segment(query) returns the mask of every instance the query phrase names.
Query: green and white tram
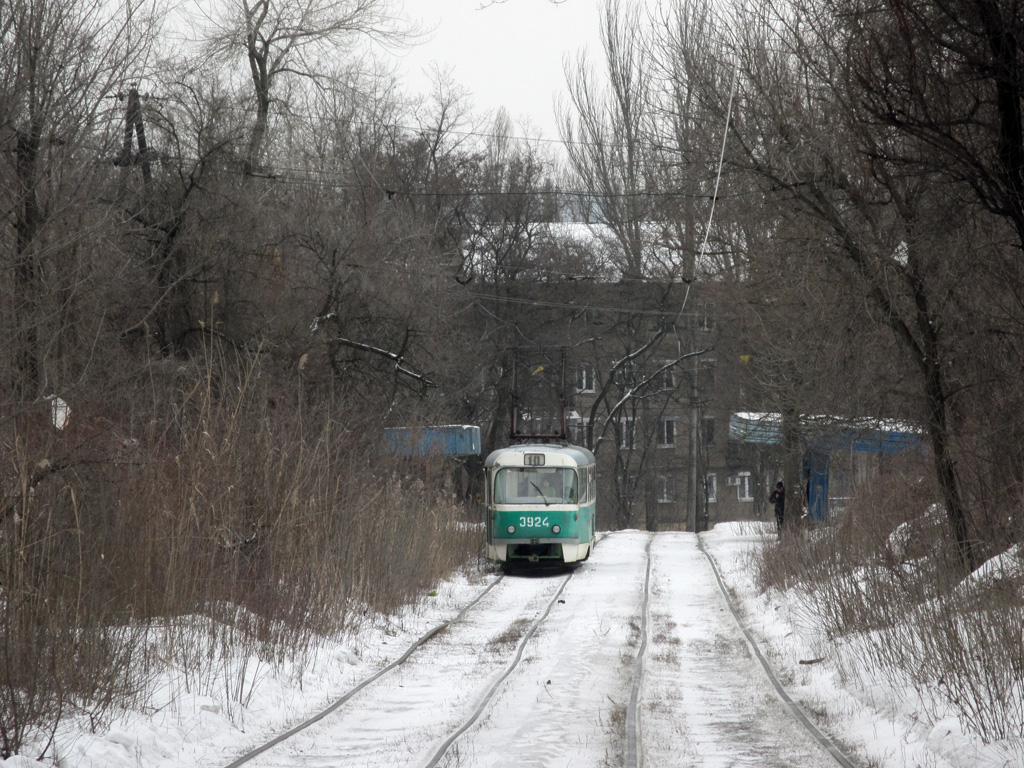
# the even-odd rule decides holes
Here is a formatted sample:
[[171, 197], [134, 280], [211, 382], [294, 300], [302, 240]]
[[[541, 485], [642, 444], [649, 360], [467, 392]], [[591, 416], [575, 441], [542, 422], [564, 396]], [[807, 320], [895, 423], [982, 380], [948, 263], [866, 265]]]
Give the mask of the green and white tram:
[[485, 501], [488, 558], [505, 564], [528, 563], [573, 564], [588, 559], [594, 546], [597, 485], [595, 457], [591, 451], [578, 446], [549, 444], [521, 444], [493, 451], [485, 461], [486, 484]]

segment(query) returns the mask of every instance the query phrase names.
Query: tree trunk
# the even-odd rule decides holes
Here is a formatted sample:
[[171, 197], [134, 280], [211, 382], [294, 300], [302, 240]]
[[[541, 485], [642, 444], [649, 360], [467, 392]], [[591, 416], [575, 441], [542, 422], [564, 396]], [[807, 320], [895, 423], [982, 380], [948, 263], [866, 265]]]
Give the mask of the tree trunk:
[[41, 142], [41, 128], [32, 125], [27, 131], [18, 134], [16, 154], [16, 172], [20, 197], [15, 214], [16, 234], [15, 273], [17, 292], [16, 302], [20, 310], [15, 321], [16, 339], [14, 353], [16, 380], [13, 385], [23, 398], [31, 399], [37, 396], [39, 383], [38, 334], [35, 314], [38, 272], [34, 247], [41, 221], [41, 214], [37, 192], [37, 164]]
[[247, 151], [245, 172], [252, 173], [259, 167], [262, 158], [263, 146], [268, 124], [269, 114], [271, 79], [268, 69], [266, 53], [258, 48], [255, 40], [250, 39], [248, 49], [248, 53], [252, 80], [256, 97], [256, 118], [251, 131]]

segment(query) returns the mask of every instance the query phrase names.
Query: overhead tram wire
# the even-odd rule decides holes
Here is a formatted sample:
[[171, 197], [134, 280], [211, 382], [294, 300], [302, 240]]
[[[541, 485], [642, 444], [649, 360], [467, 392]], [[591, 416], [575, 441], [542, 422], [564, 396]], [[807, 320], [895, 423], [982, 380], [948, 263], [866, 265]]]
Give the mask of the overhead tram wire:
[[[737, 57], [734, 65], [725, 122], [723, 129], [722, 139], [715, 180], [714, 188], [709, 215], [700, 250], [700, 258], [703, 263], [705, 258], [707, 245], [715, 213], [716, 203], [718, 198], [722, 171], [724, 163], [724, 157], [734, 100], [737, 86], [740, 61]], [[686, 294], [681, 305], [679, 316], [681, 317], [689, 296], [691, 283], [687, 282]]]
[[[649, 198], [672, 199], [701, 199], [714, 200], [711, 195], [694, 193], [678, 190], [650, 190], [631, 192], [608, 192], [580, 189], [555, 188], [514, 190], [467, 188], [456, 190], [405, 189], [370, 183], [360, 183], [344, 180], [339, 173], [310, 169], [299, 169], [287, 167], [268, 168], [266, 172], [247, 172], [239, 166], [223, 163], [222, 172], [252, 179], [262, 179], [279, 184], [314, 189], [330, 189], [366, 192], [385, 192], [390, 200], [395, 197], [418, 198], [499, 197], [503, 196], [536, 197], [563, 197], [601, 199], [626, 199]], [[107, 146], [83, 144], [84, 148], [100, 153], [110, 150]], [[199, 157], [179, 158], [181, 164], [200, 164]], [[161, 164], [161, 153], [150, 148], [154, 163]], [[744, 192], [732, 196], [736, 198], [748, 196], [751, 192]]]
[[[512, 135], [483, 131], [451, 129], [444, 133], [454, 137], [488, 140], [497, 139], [526, 144], [539, 143], [566, 146], [591, 147], [613, 147], [617, 149], [624, 149], [625, 145], [618, 143], [608, 143], [602, 144], [594, 141], [570, 140], [559, 138], [547, 138], [539, 136]], [[420, 126], [413, 126], [397, 122], [388, 122], [376, 123], [365, 120], [352, 119], [344, 122], [360, 127], [383, 128], [395, 131], [402, 131], [409, 135], [419, 135], [432, 132]], [[289, 110], [283, 117], [296, 117], [312, 123], [315, 116], [308, 113]], [[250, 116], [252, 110], [241, 106], [227, 105], [221, 107], [222, 111], [239, 113]], [[166, 101], [170, 99], [162, 97]]]
[[[711, 195], [691, 193], [679, 190], [655, 190], [632, 192], [605, 192], [581, 189], [556, 188], [512, 190], [470, 188], [451, 191], [401, 189], [369, 183], [358, 183], [342, 180], [340, 174], [324, 171], [281, 167], [262, 173], [248, 171], [225, 162], [220, 171], [230, 174], [253, 179], [262, 179], [279, 184], [314, 189], [329, 189], [385, 193], [389, 199], [396, 197], [419, 198], [498, 197], [502, 196], [587, 198], [594, 199], [626, 199], [649, 198], [672, 199], [713, 199]], [[84, 143], [83, 148], [92, 150], [101, 156], [98, 161], [103, 165], [108, 164], [101, 154], [110, 151], [110, 147]], [[153, 164], [161, 164], [167, 156], [154, 149], [150, 149]], [[199, 157], [178, 158], [182, 164], [200, 164]], [[744, 192], [732, 196], [736, 198], [748, 196], [752, 192]]]
[[[252, 177], [263, 178], [283, 184], [302, 187], [344, 189], [358, 191], [385, 191], [389, 199], [396, 197], [418, 198], [501, 197], [564, 197], [598, 199], [703, 199], [714, 201], [714, 196], [677, 190], [650, 190], [631, 192], [608, 192], [580, 189], [557, 188], [512, 190], [504, 189], [477, 189], [469, 188], [449, 191], [441, 190], [421, 190], [394, 188], [386, 185], [382, 187], [372, 184], [331, 179], [329, 172], [287, 168], [280, 168], [264, 174], [247, 174]], [[751, 192], [744, 192], [734, 197], [748, 196]], [[237, 169], [238, 175], [246, 175], [243, 170]]]

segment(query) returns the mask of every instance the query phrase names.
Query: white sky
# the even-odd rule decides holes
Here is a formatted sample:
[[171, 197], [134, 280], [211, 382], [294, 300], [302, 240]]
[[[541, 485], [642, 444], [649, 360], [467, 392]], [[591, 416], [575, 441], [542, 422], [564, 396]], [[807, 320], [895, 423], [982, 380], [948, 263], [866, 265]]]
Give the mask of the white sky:
[[410, 93], [427, 93], [430, 81], [426, 73], [433, 61], [445, 68], [450, 65], [453, 79], [471, 93], [476, 114], [491, 113], [504, 106], [517, 126], [525, 120], [532, 128], [528, 134], [550, 140], [559, 139], [554, 112], [556, 95], [565, 93], [564, 58], [574, 59], [580, 50], [586, 48], [592, 60], [600, 54], [599, 27], [600, 0], [505, 0], [488, 5], [488, 0], [405, 0], [406, 13], [434, 31], [427, 42], [402, 55], [397, 61]]

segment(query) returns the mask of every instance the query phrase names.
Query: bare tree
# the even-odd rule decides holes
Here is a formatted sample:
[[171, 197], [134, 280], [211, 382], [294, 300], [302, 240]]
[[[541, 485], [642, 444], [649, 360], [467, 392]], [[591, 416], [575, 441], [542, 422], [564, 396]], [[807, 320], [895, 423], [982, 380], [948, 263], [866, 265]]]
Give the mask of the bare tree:
[[245, 158], [247, 171], [259, 168], [264, 153], [272, 103], [279, 95], [279, 81], [292, 76], [319, 83], [329, 66], [329, 60], [340, 48], [351, 56], [354, 40], [365, 37], [381, 43], [400, 44], [408, 39], [410, 30], [394, 8], [392, 0], [233, 0], [210, 32], [208, 45], [215, 55], [233, 62], [242, 57], [247, 66], [255, 107]]
[[[686, 40], [653, 33], [655, 26], [638, 9], [613, 0], [605, 4], [601, 30], [605, 69], [602, 80], [583, 59], [567, 72], [573, 113], [563, 109], [561, 123], [574, 182], [588, 191], [590, 204], [582, 216], [604, 227], [613, 246], [609, 260], [622, 282], [622, 295], [629, 295], [629, 282], [639, 281], [636, 290], [662, 296], [663, 323], [655, 327], [630, 320], [617, 330], [624, 345], [621, 360], [632, 361], [639, 354], [648, 372], [659, 368], [646, 358], [652, 353], [669, 358], [680, 382], [687, 382], [689, 461], [688, 519], [691, 529], [696, 528], [705, 499], [700, 431], [706, 399], [700, 391], [701, 369], [688, 285], [709, 272], [698, 256], [712, 223], [705, 218], [715, 194], [717, 154], [711, 147], [720, 142], [722, 126], [700, 110], [707, 107], [694, 97], [684, 66], [688, 59], [671, 55], [667, 42], [708, 53], [702, 30], [708, 21], [699, 12], [681, 13], [661, 20], [661, 27], [687, 31]], [[624, 377], [631, 383], [614, 398], [614, 383], [623, 381], [623, 371], [610, 375], [593, 407], [608, 407], [605, 425], [612, 425], [629, 410], [658, 414], [666, 398], [649, 399], [645, 378]], [[637, 477], [650, 486], [643, 449], [615, 453], [622, 480], [616, 485], [621, 523], [630, 518], [638, 496], [628, 477]], [[677, 348], [667, 356], [662, 338], [667, 332]], [[641, 444], [653, 439], [652, 431], [641, 438]], [[718, 142], [707, 141], [717, 128]]]
[[[845, 75], [856, 89], [855, 104], [877, 120], [898, 131], [905, 141], [889, 148], [891, 159], [909, 163], [943, 177], [965, 182], [979, 203], [990, 212], [1006, 219], [1016, 232], [1018, 247], [1024, 246], [1024, 54], [1024, 13], [1016, 3], [993, 0], [930, 3], [908, 0], [880, 3], [869, 0], [828, 0], [805, 24], [818, 40], [831, 33], [832, 54], [845, 68]], [[847, 29], [837, 20], [855, 15], [858, 22]]]
[[5, 303], [3, 321], [13, 368], [7, 383], [17, 395], [31, 399], [52, 388], [71, 384], [59, 373], [59, 339], [72, 327], [66, 314], [57, 311], [59, 306], [71, 309], [66, 297], [55, 305], [54, 279], [63, 279], [70, 292], [81, 275], [76, 269], [77, 246], [93, 231], [90, 212], [104, 216], [95, 206], [96, 179], [103, 150], [102, 127], [113, 97], [121, 88], [135, 56], [153, 40], [147, 34], [139, 4], [130, 1], [116, 12], [101, 2], [38, 2], [7, 0], [0, 7], [0, 143], [4, 150], [0, 167], [5, 211], [9, 211], [1, 237], [7, 274], [13, 281], [4, 292], [13, 298]]
[[[945, 359], [941, 378], [949, 437], [944, 447], [952, 458], [946, 473], [956, 477], [965, 499], [972, 535], [982, 543], [1001, 540], [1006, 524], [1000, 508], [1017, 505], [1024, 477], [1020, 440], [1024, 426], [1018, 416], [1022, 403], [1017, 360], [1024, 348], [1024, 304], [1019, 290], [1024, 268], [1019, 252], [1024, 245], [1024, 74], [1021, 44], [1024, 18], [1018, 5], [1005, 2], [945, 2], [935, 5], [902, 1], [889, 4], [824, 3], [813, 28], [816, 38], [833, 27], [844, 31], [832, 36], [836, 59], [845, 65], [852, 92], [851, 102], [868, 121], [876, 122], [899, 140], [864, 142], [874, 165], [931, 178], [933, 190], [941, 189], [947, 218], [938, 231], [946, 233], [943, 266], [949, 276], [942, 292], [928, 291], [929, 300], [944, 316], [937, 344]], [[848, 28], [835, 22], [854, 11], [863, 21]], [[936, 230], [917, 227], [915, 235], [931, 242]]]
[[581, 213], [584, 220], [605, 224], [617, 242], [619, 253], [612, 257], [621, 276], [628, 279], [641, 279], [652, 276], [652, 239], [655, 235], [653, 194], [648, 140], [652, 116], [650, 67], [640, 34], [642, 28], [640, 10], [636, 7], [628, 7], [620, 0], [608, 0], [604, 6], [601, 31], [605, 68], [606, 86], [583, 55], [574, 65], [565, 65], [571, 103], [561, 109], [560, 127], [574, 181], [590, 194]]
[[[660, 431], [667, 411], [690, 403], [701, 383], [688, 380], [701, 369], [691, 364], [709, 349], [694, 349], [685, 322], [679, 323], [672, 309], [680, 303], [685, 286], [650, 281], [590, 289], [589, 301], [595, 306], [603, 298], [614, 296], [616, 303], [630, 307], [616, 311], [592, 307], [586, 311], [602, 318], [600, 336], [589, 335], [577, 341], [576, 356], [596, 364], [594, 394], [579, 426], [586, 431], [585, 443], [614, 468], [610, 477], [616, 526], [631, 527], [641, 518], [650, 531], [659, 529], [658, 508], [654, 498], [658, 472]], [[687, 509], [691, 531], [697, 526], [696, 495], [704, 492], [703, 471], [699, 471], [700, 481], [689, 478], [690, 491]], [[691, 444], [688, 451], [691, 468], [699, 465], [698, 448]]]
[[[798, 14], [768, 3], [752, 8], [745, 20], [741, 42], [737, 50], [723, 37], [722, 47], [741, 57], [742, 72], [737, 97], [742, 107], [730, 133], [730, 161], [735, 169], [761, 179], [761, 189], [777, 220], [770, 228], [776, 241], [782, 222], [806, 216], [806, 234], [816, 245], [804, 252], [805, 269], [797, 263], [787, 270], [798, 290], [811, 285], [803, 277], [824, 267], [843, 277], [843, 290], [850, 291], [869, 307], [871, 320], [888, 329], [917, 370], [919, 413], [929, 432], [930, 445], [952, 528], [965, 566], [976, 561], [966, 505], [950, 446], [955, 430], [949, 416], [953, 385], [949, 378], [947, 292], [953, 285], [943, 251], [935, 246], [954, 232], [941, 198], [934, 194], [936, 178], [890, 161], [889, 147], [900, 147], [900, 137], [876, 130], [859, 118], [842, 57], [837, 55], [836, 26], [806, 7]], [[788, 379], [798, 386], [810, 373], [803, 364], [773, 381], [781, 394]], [[717, 78], [708, 78], [704, 99], [723, 103]], [[786, 332], [786, 324], [772, 327], [772, 333]], [[796, 409], [800, 404], [791, 401], [782, 408]], [[820, 389], [818, 397], [836, 387]]]

